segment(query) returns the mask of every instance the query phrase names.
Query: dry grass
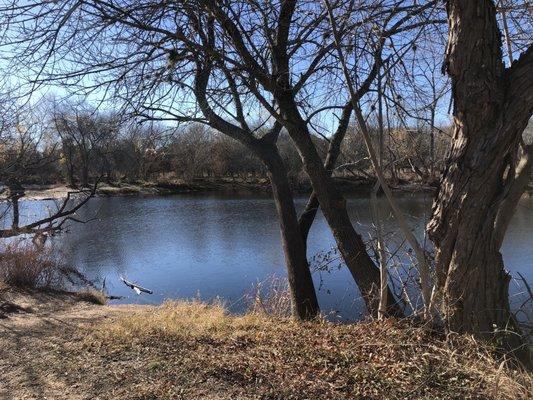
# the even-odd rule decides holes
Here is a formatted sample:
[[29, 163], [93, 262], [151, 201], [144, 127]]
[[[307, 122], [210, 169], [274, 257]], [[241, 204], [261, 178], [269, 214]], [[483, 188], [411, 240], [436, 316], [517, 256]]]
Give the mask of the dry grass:
[[[95, 288], [94, 284], [75, 268], [69, 266], [64, 263], [58, 253], [49, 247], [37, 249], [33, 246], [16, 243], [6, 246], [0, 254], [0, 291], [13, 289], [24, 292], [45, 292], [61, 294], [69, 293], [75, 296], [78, 300], [100, 305], [107, 304], [107, 296]], [[71, 290], [80, 290], [75, 293]]]
[[155, 335], [161, 335], [170, 339], [209, 337], [215, 339], [220, 339], [245, 332], [264, 325], [267, 320], [256, 314], [248, 314], [238, 317], [229, 316], [223, 306], [219, 303], [208, 304], [197, 301], [183, 302], [167, 301], [158, 307], [152, 307], [149, 312], [143, 309], [132, 315], [125, 316], [111, 323], [98, 327], [95, 331], [95, 337], [112, 341], [125, 341], [125, 342]]
[[[168, 302], [159, 307], [150, 307], [96, 326], [84, 340], [68, 351], [75, 368], [90, 364], [91, 371], [84, 371], [84, 376], [94, 376], [100, 382], [106, 382], [106, 390], [114, 395], [102, 398], [155, 399], [202, 399], [206, 398], [229, 399], [522, 399], [531, 398], [531, 375], [509, 369], [490, 355], [490, 351], [468, 337], [456, 337], [452, 342], [406, 322], [378, 321], [348, 325], [333, 324], [322, 321], [298, 324], [287, 318], [267, 316], [263, 313], [253, 313], [240, 316], [229, 316], [220, 304], [208, 305], [198, 302]], [[103, 370], [113, 370], [113, 376], [103, 376]], [[92, 390], [99, 390], [94, 382]]]
[[38, 250], [34, 247], [17, 243], [6, 246], [4, 251], [0, 252], [0, 279], [5, 285], [20, 288], [58, 288], [62, 286], [64, 279], [64, 275], [61, 271], [61, 266], [56, 257], [50, 249], [44, 249]]
[[252, 291], [245, 296], [245, 300], [248, 304], [248, 309], [249, 313], [267, 315], [279, 317], [287, 317], [291, 315], [291, 299], [287, 279], [274, 276], [272, 276], [263, 281], [259, 282], [253, 287]]
[[82, 291], [76, 292], [76, 295], [79, 300], [87, 302], [98, 305], [103, 305], [107, 304], [108, 299], [104, 292], [92, 289], [88, 289]]

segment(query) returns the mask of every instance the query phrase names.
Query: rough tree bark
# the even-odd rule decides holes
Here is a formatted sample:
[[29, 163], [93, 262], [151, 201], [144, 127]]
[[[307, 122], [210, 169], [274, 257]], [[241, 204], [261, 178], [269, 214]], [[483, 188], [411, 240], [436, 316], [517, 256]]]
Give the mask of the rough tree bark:
[[518, 205], [519, 201], [527, 187], [531, 178], [531, 174], [533, 170], [533, 144], [523, 145], [523, 153], [517, 165], [514, 175], [514, 182], [508, 187], [506, 196], [499, 208], [499, 212], [496, 219], [495, 226], [496, 242], [499, 248], [501, 247], [506, 231]]
[[529, 48], [512, 66], [506, 69], [502, 60], [501, 42], [494, 3], [488, 0], [448, 0], [446, 4], [449, 28], [445, 67], [452, 80], [452, 94], [454, 102], [453, 119], [454, 132], [451, 151], [433, 208], [433, 216], [427, 228], [436, 248], [437, 298], [442, 299], [442, 311], [447, 329], [456, 332], [468, 332], [485, 339], [498, 337], [501, 343], [511, 348], [520, 345], [519, 330], [509, 308], [508, 295], [509, 274], [505, 270], [500, 250], [501, 242], [497, 218], [507, 207], [506, 199], [513, 193], [511, 189], [516, 181], [515, 162], [521, 136], [533, 111], [533, 48]]

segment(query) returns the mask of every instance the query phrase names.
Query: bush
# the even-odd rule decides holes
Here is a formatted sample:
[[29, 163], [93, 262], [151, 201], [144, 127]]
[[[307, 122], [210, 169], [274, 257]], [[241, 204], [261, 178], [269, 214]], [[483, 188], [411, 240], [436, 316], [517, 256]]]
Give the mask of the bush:
[[78, 286], [94, 287], [93, 283], [77, 270], [66, 265], [61, 259], [60, 255], [52, 248], [47, 247], [38, 249], [31, 245], [26, 245], [19, 242], [14, 244], [7, 245], [0, 253], [0, 282], [9, 287], [13, 287], [29, 289], [53, 289], [60, 290]]
[[64, 275], [61, 271], [60, 263], [56, 260], [50, 249], [42, 249], [38, 250], [30, 246], [19, 244], [13, 244], [7, 246], [4, 251], [0, 254], [0, 280], [10, 286], [22, 288], [55, 288], [62, 287], [64, 282]]

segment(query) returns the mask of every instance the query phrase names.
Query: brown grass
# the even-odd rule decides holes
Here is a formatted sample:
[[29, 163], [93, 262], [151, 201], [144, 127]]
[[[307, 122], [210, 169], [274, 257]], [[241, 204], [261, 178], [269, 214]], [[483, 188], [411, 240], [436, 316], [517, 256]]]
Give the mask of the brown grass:
[[[38, 249], [33, 246], [17, 243], [6, 246], [0, 254], [0, 290], [17, 289], [24, 291], [45, 291], [58, 294], [70, 293], [82, 301], [103, 305], [107, 303], [107, 296], [100, 291], [96, 290], [94, 284], [75, 268], [65, 264], [59, 255], [54, 249], [49, 247]], [[81, 290], [75, 293], [69, 292], [77, 289]]]
[[248, 312], [254, 314], [259, 314], [280, 317], [287, 317], [291, 315], [291, 299], [287, 279], [274, 276], [271, 276], [265, 280], [257, 283], [253, 288], [251, 292], [245, 295], [245, 303], [248, 302]]
[[104, 292], [92, 289], [88, 289], [82, 291], [76, 292], [76, 295], [79, 300], [87, 302], [98, 305], [103, 305], [107, 304], [108, 299]]
[[38, 250], [34, 247], [18, 243], [9, 245], [0, 254], [0, 279], [5, 285], [20, 288], [57, 288], [61, 287], [64, 279], [60, 264], [53, 253], [50, 249], [44, 249]]
[[199, 399], [207, 398], [228, 399], [523, 399], [531, 398], [531, 375], [506, 368], [506, 364], [491, 357], [491, 351], [467, 337], [457, 337], [450, 341], [408, 323], [389, 320], [345, 325], [334, 324], [321, 321], [298, 324], [285, 317], [270, 317], [262, 313], [252, 313], [241, 316], [230, 316], [220, 304], [207, 305], [194, 300], [190, 302], [168, 302], [159, 307], [151, 307], [98, 325], [73, 351], [80, 363], [89, 361], [95, 369], [86, 374], [103, 379], [100, 368], [113, 371], [113, 377], [107, 377], [108, 390], [113, 387], [114, 396], [105, 398], [150, 399], [168, 398]]
[[10, 315], [0, 323], [0, 347], [3, 356], [0, 362], [0, 398], [107, 399], [147, 400], [152, 399], [222, 400], [327, 399], [531, 399], [531, 375], [508, 368], [505, 363], [492, 357], [489, 349], [464, 336], [445, 338], [404, 321], [372, 321], [348, 325], [333, 324], [321, 320], [299, 324], [286, 317], [270, 316], [261, 311], [238, 316], [230, 315], [220, 303], [208, 305], [199, 301], [166, 303], [158, 307], [134, 306], [96, 307], [84, 302], [73, 302], [69, 295], [63, 304], [54, 295], [48, 308], [42, 295], [31, 301], [20, 296], [10, 301], [32, 305], [33, 312]]

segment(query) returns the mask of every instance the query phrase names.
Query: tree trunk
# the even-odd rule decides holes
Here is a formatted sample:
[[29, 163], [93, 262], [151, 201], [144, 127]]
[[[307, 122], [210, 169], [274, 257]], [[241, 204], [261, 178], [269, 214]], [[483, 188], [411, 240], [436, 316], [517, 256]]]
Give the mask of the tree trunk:
[[[195, 79], [195, 94], [200, 108], [212, 127], [240, 142], [261, 159], [267, 168], [267, 172], [271, 182], [275, 202], [278, 214], [291, 296], [292, 313], [296, 318], [304, 320], [316, 317], [319, 312], [318, 303], [306, 255], [305, 247], [301, 236], [286, 168], [275, 144], [281, 130], [281, 124], [275, 123], [271, 130], [260, 139], [256, 138], [248, 128], [244, 120], [244, 115], [241, 114], [241, 127], [233, 124], [217, 115], [210, 106], [207, 98], [206, 91], [212, 66], [209, 62], [204, 68], [197, 68]], [[240, 98], [235, 90], [236, 107], [241, 109]]]
[[69, 185], [71, 188], [75, 188], [76, 187], [76, 183], [74, 171], [74, 167], [73, 163], [69, 162], [69, 166], [67, 171]]
[[[352, 109], [349, 102], [344, 108], [341, 117], [339, 121], [339, 125], [329, 144], [328, 150], [324, 164], [324, 167], [330, 176], [331, 176], [341, 150], [341, 145], [347, 131], [348, 126]], [[305, 208], [299, 218], [299, 223], [304, 245], [307, 246], [308, 235], [317, 213], [319, 206], [320, 206], [316, 192], [313, 191], [308, 200]]]
[[531, 174], [533, 170], [533, 144], [523, 146], [523, 153], [517, 165], [513, 183], [509, 187], [506, 195], [499, 209], [495, 224], [496, 242], [499, 248], [501, 247], [506, 232], [510, 222], [515, 212], [519, 202], [527, 187], [530, 181]]
[[16, 231], [19, 227], [20, 220], [19, 201], [25, 195], [25, 191], [21, 184], [15, 179], [11, 179], [7, 182], [8, 190], [8, 198], [12, 205], [12, 229]]
[[75, 169], [73, 151], [72, 147], [70, 146], [63, 145], [63, 153], [65, 154], [67, 166], [66, 171], [68, 184], [71, 188], [75, 188], [76, 186], [75, 173]]
[[437, 297], [442, 299], [442, 310], [446, 327], [452, 332], [468, 332], [485, 339], [494, 337], [509, 350], [521, 345], [518, 328], [509, 307], [508, 296], [509, 274], [505, 271], [500, 251], [501, 241], [495, 227], [497, 218], [515, 179], [514, 166], [519, 141], [533, 110], [533, 78], [530, 72], [533, 62], [533, 52], [531, 48], [506, 71], [502, 60], [500, 34], [497, 24], [494, 3], [487, 0], [448, 0], [447, 5], [449, 33], [445, 67], [452, 80], [452, 94], [454, 102], [454, 133], [451, 151], [443, 178], [433, 208], [433, 216], [427, 228], [436, 248]]
[[[380, 272], [367, 252], [365, 245], [360, 235], [354, 229], [347, 212], [345, 199], [337, 189], [329, 173], [324, 167], [313, 143], [305, 121], [301, 118], [291, 92], [281, 91], [275, 94], [288, 133], [294, 142], [302, 160], [304, 168], [310, 179], [321, 208], [336, 241], [339, 249], [348, 268], [358, 286], [370, 313], [377, 316], [379, 304]], [[389, 313], [396, 315], [402, 315], [402, 313], [389, 290]]]
[[291, 189], [287, 174], [286, 168], [280, 155], [275, 147], [266, 150], [266, 146], [261, 146], [261, 150], [257, 151], [267, 168], [267, 173], [270, 180], [274, 199], [278, 215], [283, 248], [285, 256], [291, 299], [292, 310], [293, 316], [303, 320], [315, 318], [319, 313], [319, 307], [313, 282], [307, 259], [305, 246], [301, 235]]
[[83, 161], [82, 166], [82, 172], [81, 170], [82, 175], [81, 177], [82, 183], [82, 187], [88, 187], [89, 174], [88, 171], [88, 163], [87, 161]]

